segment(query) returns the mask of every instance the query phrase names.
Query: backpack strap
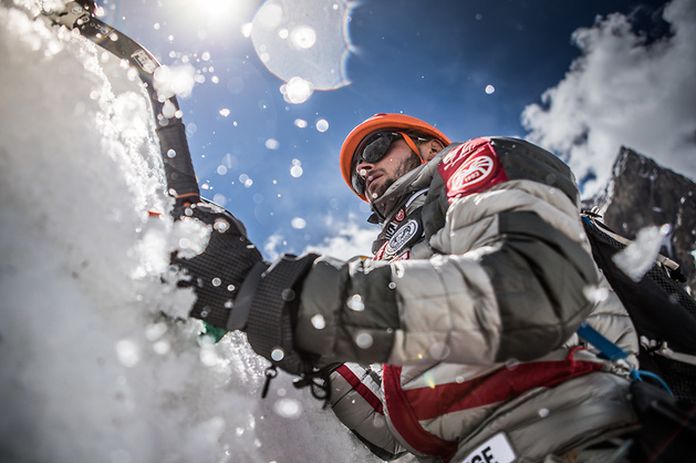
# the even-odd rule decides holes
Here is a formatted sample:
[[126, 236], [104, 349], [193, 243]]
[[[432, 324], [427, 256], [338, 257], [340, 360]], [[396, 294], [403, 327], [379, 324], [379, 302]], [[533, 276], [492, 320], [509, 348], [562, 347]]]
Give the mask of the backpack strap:
[[[601, 221], [600, 222], [601, 215], [591, 211], [586, 210], [582, 210], [581, 214], [583, 221], [591, 223], [600, 229], [604, 233], [624, 246], [631, 245], [632, 241], [617, 233]], [[669, 258], [661, 254], [657, 254], [656, 261], [664, 266], [673, 272], [677, 272], [681, 276], [680, 268], [680, 264]]]
[[629, 354], [617, 345], [605, 337], [586, 322], [583, 322], [576, 332], [580, 338], [591, 344], [600, 352], [601, 356], [611, 361], [618, 367], [619, 371], [626, 371], [628, 368], [628, 375], [632, 381], [643, 381], [643, 378], [650, 378], [656, 381], [670, 396], [674, 395], [667, 383], [658, 375], [652, 372], [637, 369], [629, 368], [625, 360]]

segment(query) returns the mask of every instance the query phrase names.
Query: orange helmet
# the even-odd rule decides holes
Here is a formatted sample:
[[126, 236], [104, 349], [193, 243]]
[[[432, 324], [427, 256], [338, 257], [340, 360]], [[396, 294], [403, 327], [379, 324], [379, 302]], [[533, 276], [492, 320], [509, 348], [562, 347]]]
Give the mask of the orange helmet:
[[341, 147], [340, 156], [340, 166], [344, 180], [347, 184], [362, 200], [367, 201], [364, 195], [355, 190], [352, 183], [352, 163], [357, 150], [365, 139], [374, 133], [386, 131], [413, 133], [438, 139], [445, 147], [451, 143], [448, 137], [435, 127], [420, 119], [402, 114], [391, 114], [381, 113], [373, 116], [359, 124], [348, 134]]

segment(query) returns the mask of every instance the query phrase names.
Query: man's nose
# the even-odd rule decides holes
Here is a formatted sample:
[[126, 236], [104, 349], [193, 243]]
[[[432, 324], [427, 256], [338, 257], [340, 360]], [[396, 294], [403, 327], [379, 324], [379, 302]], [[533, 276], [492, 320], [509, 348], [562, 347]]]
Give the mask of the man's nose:
[[372, 169], [374, 168], [374, 164], [364, 160], [361, 160], [356, 166], [355, 170], [358, 175], [364, 178], [366, 177], [368, 172]]

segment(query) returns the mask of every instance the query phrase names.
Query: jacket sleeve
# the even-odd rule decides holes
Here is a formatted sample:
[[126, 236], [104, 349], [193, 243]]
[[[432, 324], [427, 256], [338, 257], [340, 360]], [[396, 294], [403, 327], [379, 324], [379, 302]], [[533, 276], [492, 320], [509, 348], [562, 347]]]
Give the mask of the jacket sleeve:
[[[327, 257], [317, 258], [303, 284], [294, 341], [300, 349], [328, 358], [364, 363], [413, 364], [428, 361], [487, 364], [511, 359], [526, 360], [537, 358], [562, 345], [592, 310], [593, 304], [584, 297], [585, 288], [598, 284], [598, 275], [578, 214], [577, 193], [572, 176], [567, 167], [550, 154], [520, 140], [507, 139], [486, 152], [497, 171], [490, 183], [480, 182], [472, 189], [466, 188], [472, 157], [483, 152], [481, 146], [463, 146], [449, 155], [451, 171], [442, 173], [447, 157], [443, 160], [434, 182], [442, 182], [440, 188], [431, 184], [432, 204], [443, 204], [444, 225], [429, 237], [428, 243], [434, 253], [432, 258], [388, 263], [366, 259], [344, 262]], [[324, 320], [321, 324], [312, 323], [318, 316]]]

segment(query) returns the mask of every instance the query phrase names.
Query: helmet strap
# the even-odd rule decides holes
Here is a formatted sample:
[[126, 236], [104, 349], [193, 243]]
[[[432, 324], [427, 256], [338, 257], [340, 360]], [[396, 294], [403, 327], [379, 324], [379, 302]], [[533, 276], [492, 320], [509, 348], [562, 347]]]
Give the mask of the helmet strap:
[[404, 140], [408, 146], [414, 153], [418, 158], [419, 159], [421, 164], [425, 164], [425, 160], [421, 154], [419, 149], [418, 148], [418, 147], [412, 138], [404, 132], [398, 132]]

